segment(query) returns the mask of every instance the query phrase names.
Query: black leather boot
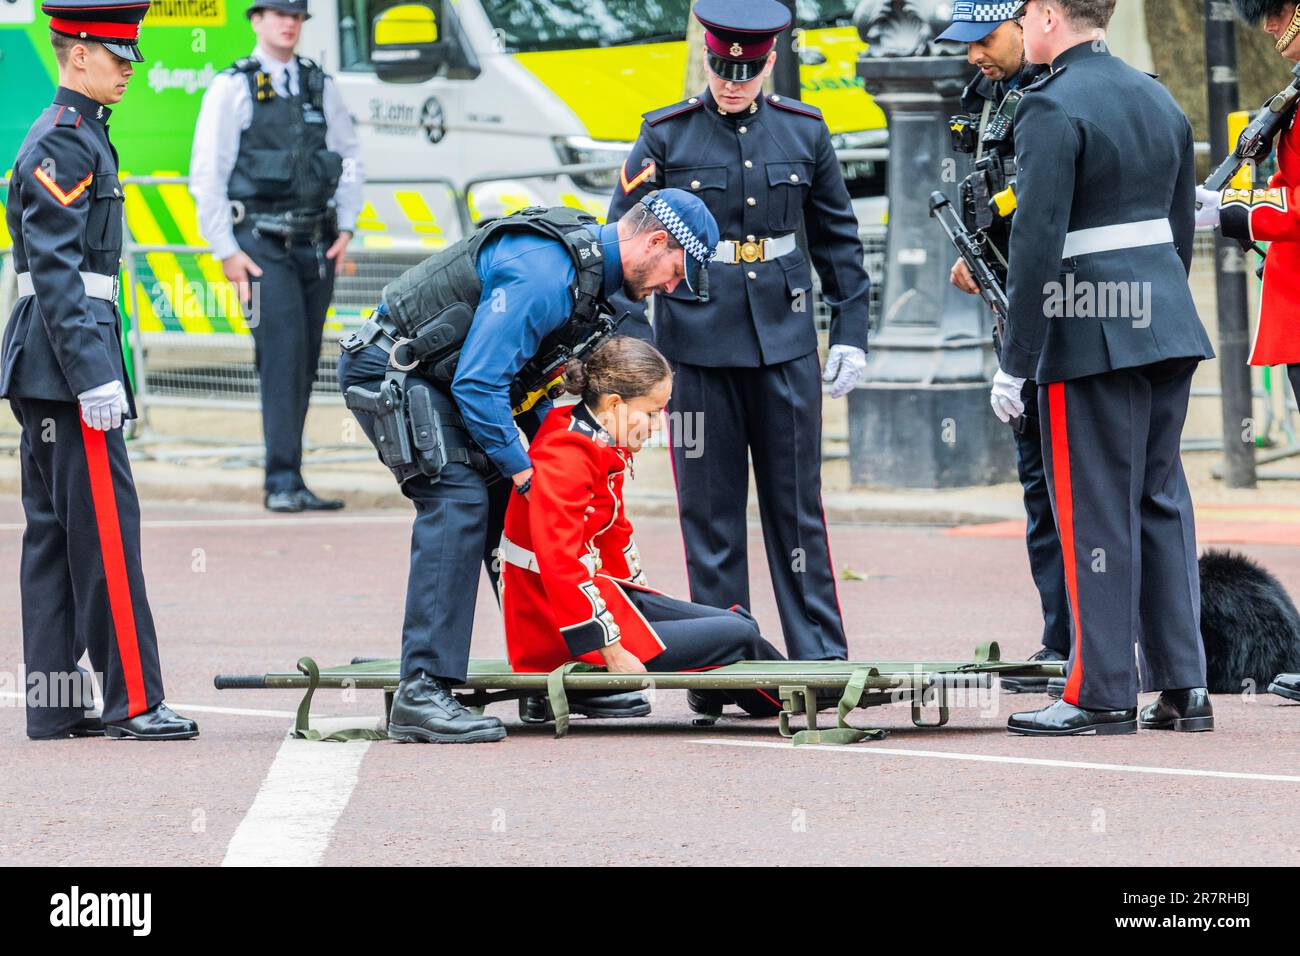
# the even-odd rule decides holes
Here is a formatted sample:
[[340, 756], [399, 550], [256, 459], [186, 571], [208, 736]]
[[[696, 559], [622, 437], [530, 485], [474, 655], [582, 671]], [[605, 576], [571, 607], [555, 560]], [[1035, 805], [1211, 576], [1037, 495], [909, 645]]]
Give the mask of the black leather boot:
[[175, 713], [164, 703], [160, 703], [153, 708], [130, 718], [104, 723], [105, 734], [111, 738], [128, 738], [142, 740], [175, 740], [188, 739], [198, 736], [199, 730], [196, 722]]
[[730, 695], [724, 691], [714, 690], [688, 690], [687, 695], [688, 708], [694, 713], [702, 716], [715, 718], [721, 716], [725, 705], [733, 702]]
[[505, 739], [506, 728], [498, 718], [471, 712], [454, 697], [446, 680], [429, 676], [422, 671], [402, 681], [395, 692], [387, 728], [388, 738], [400, 742], [461, 743], [493, 742]]
[[1012, 714], [1008, 721], [1008, 731], [1013, 734], [1051, 736], [1080, 735], [1084, 734], [1107, 735], [1133, 734], [1137, 732], [1137, 709], [1115, 710], [1088, 710], [1059, 700], [1039, 710]]
[[[609, 719], [643, 717], [651, 714], [651, 705], [640, 692], [580, 691], [567, 691], [567, 697], [570, 714]], [[527, 723], [543, 723], [554, 719], [548, 695], [531, 695], [521, 702], [520, 719]]]
[[297, 513], [305, 509], [296, 492], [292, 491], [267, 492], [264, 499], [264, 503], [266, 510], [279, 513]]
[[[1054, 678], [1034, 677], [1001, 677], [1001, 687], [1003, 692], [1015, 694], [1048, 692], [1049, 681]], [[1044, 647], [1027, 659], [1031, 662], [1053, 663], [1067, 661], [1069, 656], [1050, 648]]]
[[1278, 674], [1269, 685], [1268, 690], [1272, 693], [1294, 701], [1300, 701], [1300, 673]]
[[105, 735], [105, 727], [99, 712], [89, 713], [69, 727], [56, 733], [40, 736], [28, 736], [33, 740], [54, 740], [87, 737], [99, 737]]
[[1156, 701], [1142, 708], [1138, 724], [1144, 729], [1169, 730], [1188, 732], [1199, 732], [1212, 731], [1214, 727], [1213, 711], [1208, 690], [1203, 688], [1162, 691]]

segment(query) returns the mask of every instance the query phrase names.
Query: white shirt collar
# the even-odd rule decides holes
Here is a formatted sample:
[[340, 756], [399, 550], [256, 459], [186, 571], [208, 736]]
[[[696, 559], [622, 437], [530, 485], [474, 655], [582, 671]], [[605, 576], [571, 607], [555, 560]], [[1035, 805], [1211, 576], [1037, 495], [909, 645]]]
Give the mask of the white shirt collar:
[[287, 70], [295, 90], [298, 85], [298, 65], [296, 55], [291, 57], [287, 64], [272, 56], [257, 44], [250, 55], [262, 65], [264, 72], [271, 76], [273, 84], [280, 88], [282, 75]]

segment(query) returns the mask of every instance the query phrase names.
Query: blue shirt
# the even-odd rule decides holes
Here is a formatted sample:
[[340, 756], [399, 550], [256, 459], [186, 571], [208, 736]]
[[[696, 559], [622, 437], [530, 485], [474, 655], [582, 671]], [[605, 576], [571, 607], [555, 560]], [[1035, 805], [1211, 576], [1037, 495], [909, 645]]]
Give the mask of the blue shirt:
[[[451, 391], [468, 432], [502, 474], [509, 477], [532, 466], [515, 424], [510, 397], [510, 384], [523, 365], [537, 353], [544, 338], [564, 324], [572, 315], [576, 272], [570, 252], [557, 241], [525, 232], [508, 232], [488, 241], [480, 250], [476, 265], [482, 288], [481, 298], [459, 359]], [[604, 251], [604, 290], [606, 297], [620, 288], [623, 278], [616, 223], [601, 225], [597, 234]], [[544, 400], [533, 407], [540, 419], [549, 410], [551, 402]]]

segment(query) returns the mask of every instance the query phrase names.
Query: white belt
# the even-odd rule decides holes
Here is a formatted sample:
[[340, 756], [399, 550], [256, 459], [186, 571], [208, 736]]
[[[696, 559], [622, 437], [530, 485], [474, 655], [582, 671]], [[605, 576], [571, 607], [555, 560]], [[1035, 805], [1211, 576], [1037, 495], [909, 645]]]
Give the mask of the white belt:
[[[539, 573], [539, 566], [534, 552], [516, 544], [503, 536], [501, 540], [500, 550], [502, 561], [535, 573]], [[599, 568], [599, 561], [595, 555], [588, 553], [580, 556], [580, 561], [587, 569], [589, 573], [594, 574]]]
[[1172, 230], [1168, 219], [1155, 219], [1151, 220], [1069, 231], [1066, 238], [1062, 258], [1070, 258], [1097, 253], [1173, 242]]
[[[118, 276], [81, 272], [80, 274], [87, 296], [109, 301], [116, 302], [118, 291]], [[30, 272], [17, 273], [17, 287], [19, 298], [36, 294]]]
[[775, 259], [794, 251], [797, 246], [796, 235], [793, 233], [780, 237], [757, 240], [751, 239], [745, 241], [731, 240], [720, 241], [716, 247], [716, 255], [713, 262], [728, 264], [743, 262], [767, 261]]

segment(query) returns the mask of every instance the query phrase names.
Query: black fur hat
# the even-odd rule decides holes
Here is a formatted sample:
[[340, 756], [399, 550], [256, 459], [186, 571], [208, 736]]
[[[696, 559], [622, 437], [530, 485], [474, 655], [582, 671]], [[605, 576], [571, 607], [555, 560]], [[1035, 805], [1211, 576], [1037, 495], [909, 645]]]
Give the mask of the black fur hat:
[[1253, 25], [1259, 24], [1268, 16], [1280, 13], [1286, 4], [1286, 0], [1232, 0], [1238, 14], [1243, 20]]
[[1201, 592], [1201, 630], [1207, 664], [1207, 686], [1211, 693], [1240, 693], [1250, 686], [1262, 691], [1276, 673], [1300, 671], [1300, 616], [1282, 584], [1270, 573], [1241, 554], [1218, 550], [1207, 550], [1199, 558]]

